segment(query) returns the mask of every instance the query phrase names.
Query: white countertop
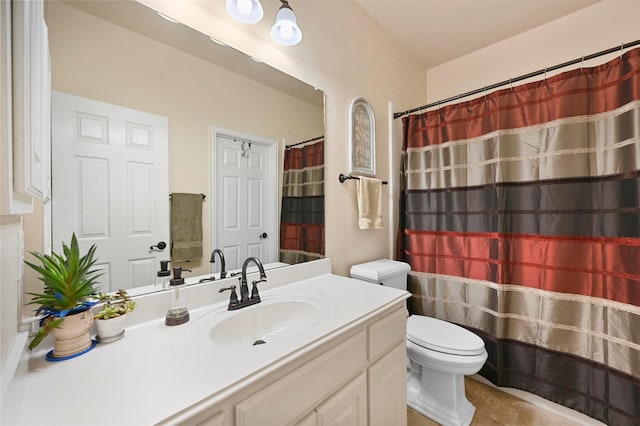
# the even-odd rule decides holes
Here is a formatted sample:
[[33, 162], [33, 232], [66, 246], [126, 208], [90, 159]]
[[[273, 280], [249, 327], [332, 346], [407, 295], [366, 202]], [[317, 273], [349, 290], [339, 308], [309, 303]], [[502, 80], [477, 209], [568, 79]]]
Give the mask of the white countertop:
[[16, 423], [24, 425], [140, 425], [156, 423], [207, 398], [208, 404], [250, 383], [253, 378], [274, 370], [282, 363], [349, 329], [354, 323], [378, 314], [391, 305], [407, 298], [409, 293], [331, 274], [326, 274], [271, 289], [260, 290], [263, 301], [310, 295], [330, 302], [331, 313], [304, 332], [273, 344], [253, 346], [243, 349], [231, 349], [216, 345], [206, 335], [193, 339], [198, 318], [233, 314], [226, 311], [227, 301], [190, 311], [191, 320], [182, 326], [166, 327], [163, 318], [128, 327], [122, 340], [109, 344], [98, 344], [95, 349], [76, 358], [59, 362], [46, 362], [43, 351], [31, 357], [28, 373], [17, 379], [23, 382], [17, 387], [23, 391]]

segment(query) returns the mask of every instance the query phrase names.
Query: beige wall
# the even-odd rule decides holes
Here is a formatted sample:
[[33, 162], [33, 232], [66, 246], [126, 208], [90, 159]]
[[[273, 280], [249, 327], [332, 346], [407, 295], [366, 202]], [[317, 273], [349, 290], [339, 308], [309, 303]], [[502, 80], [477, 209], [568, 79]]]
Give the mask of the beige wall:
[[[325, 91], [326, 95], [325, 161], [326, 239], [326, 254], [333, 259], [334, 272], [347, 275], [351, 264], [392, 255], [389, 239], [392, 228], [389, 224], [390, 204], [385, 204], [383, 215], [385, 222], [385, 229], [360, 231], [357, 227], [357, 215], [354, 180], [339, 184], [337, 177], [341, 173], [348, 172], [348, 110], [350, 102], [358, 96], [365, 97], [372, 105], [376, 117], [377, 151], [377, 176], [389, 180], [389, 125], [388, 102], [408, 107], [424, 102], [426, 89], [424, 68], [400, 49], [354, 1], [296, 1], [291, 4], [303, 32], [303, 40], [299, 45], [291, 47], [279, 46], [270, 39], [269, 32], [280, 2], [272, 0], [264, 1], [265, 17], [259, 24], [245, 25], [237, 23], [228, 17], [222, 1], [202, 2], [184, 2], [143, 0], [143, 2], [259, 59]], [[402, 142], [396, 141], [392, 148], [399, 152]], [[385, 196], [390, 196], [391, 188], [385, 186]]]
[[[585, 8], [563, 18], [556, 20], [434, 68], [427, 70], [427, 92], [428, 102], [432, 102], [450, 97], [538, 70], [578, 58], [629, 42], [640, 39], [640, 2], [636, 0], [604, 0], [589, 7]], [[584, 62], [584, 66], [591, 66], [605, 62], [613, 56], [609, 55]], [[562, 68], [554, 73], [558, 73], [567, 70]]]

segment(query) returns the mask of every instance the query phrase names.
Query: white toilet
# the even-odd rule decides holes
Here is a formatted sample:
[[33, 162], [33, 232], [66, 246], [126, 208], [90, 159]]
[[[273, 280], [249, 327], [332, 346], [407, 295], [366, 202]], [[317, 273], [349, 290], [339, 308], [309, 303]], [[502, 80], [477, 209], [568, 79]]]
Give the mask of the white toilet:
[[[443, 425], [470, 425], [476, 408], [465, 397], [464, 375], [476, 374], [484, 364], [487, 358], [487, 353], [482, 339], [470, 331], [451, 323], [426, 316], [412, 315], [407, 319], [407, 404], [413, 409]], [[350, 273], [353, 278], [406, 290], [407, 286], [407, 277], [410, 267], [407, 263], [384, 259], [352, 266]]]

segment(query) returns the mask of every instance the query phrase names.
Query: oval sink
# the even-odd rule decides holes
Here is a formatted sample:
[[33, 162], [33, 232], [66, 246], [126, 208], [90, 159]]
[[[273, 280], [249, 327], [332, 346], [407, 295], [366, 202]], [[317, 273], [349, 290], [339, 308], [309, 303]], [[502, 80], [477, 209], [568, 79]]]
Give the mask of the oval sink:
[[194, 322], [188, 333], [193, 336], [207, 333], [210, 340], [216, 344], [229, 347], [248, 347], [273, 343], [296, 335], [317, 324], [327, 310], [322, 302], [309, 300], [263, 300], [261, 303], [234, 311], [225, 312], [222, 319], [220, 311], [215, 311], [202, 317]]

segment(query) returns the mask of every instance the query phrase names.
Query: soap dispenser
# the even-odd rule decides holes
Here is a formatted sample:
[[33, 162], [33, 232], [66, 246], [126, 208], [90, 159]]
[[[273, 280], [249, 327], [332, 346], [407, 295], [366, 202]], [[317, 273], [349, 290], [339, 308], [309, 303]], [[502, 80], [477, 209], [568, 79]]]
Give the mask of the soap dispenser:
[[169, 285], [170, 281], [170, 277], [171, 273], [168, 268], [169, 260], [161, 260], [160, 263], [160, 269], [157, 273], [155, 284], [156, 284], [156, 289], [167, 289]]
[[191, 270], [180, 267], [173, 267], [173, 277], [169, 282], [169, 287], [168, 295], [169, 299], [165, 322], [166, 326], [173, 326], [182, 324], [188, 322], [190, 318], [186, 303], [186, 287], [182, 272], [187, 271], [191, 272]]

